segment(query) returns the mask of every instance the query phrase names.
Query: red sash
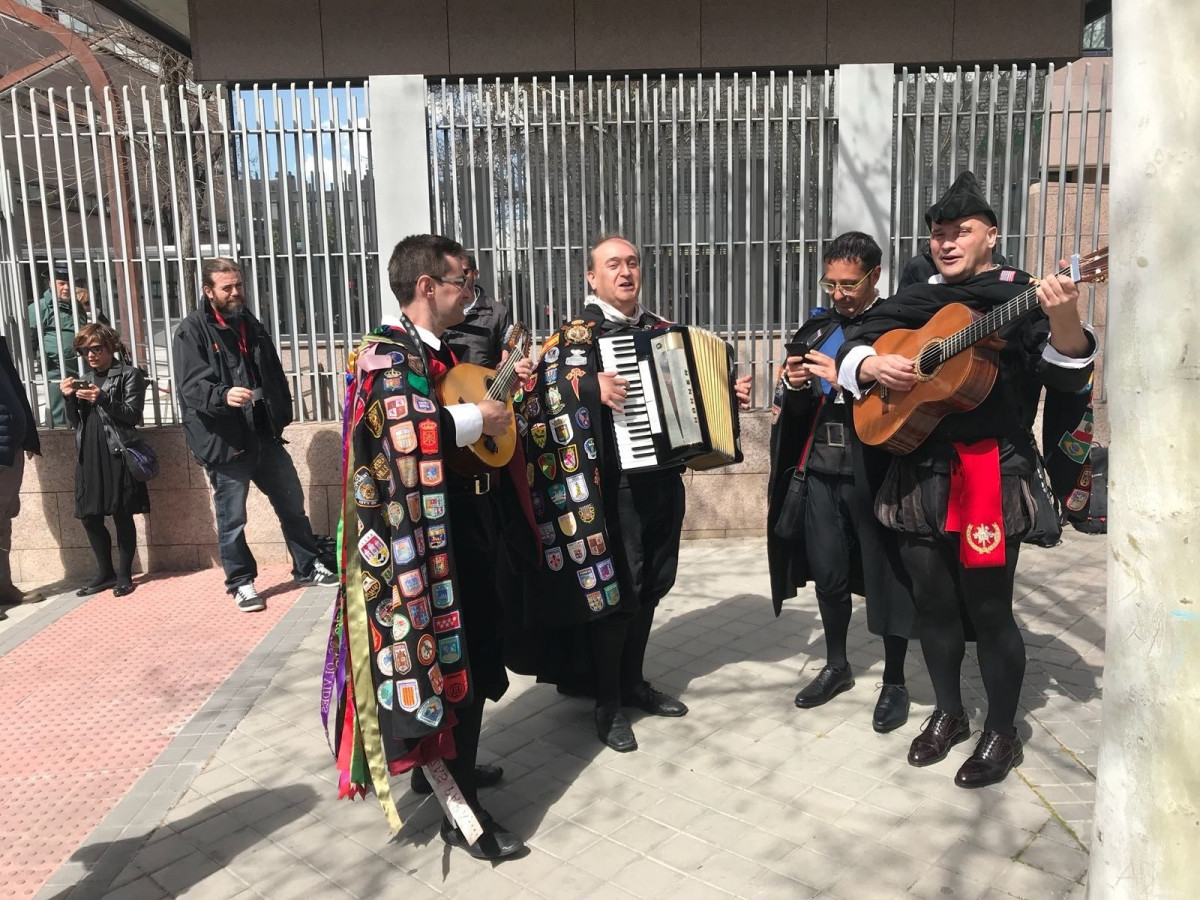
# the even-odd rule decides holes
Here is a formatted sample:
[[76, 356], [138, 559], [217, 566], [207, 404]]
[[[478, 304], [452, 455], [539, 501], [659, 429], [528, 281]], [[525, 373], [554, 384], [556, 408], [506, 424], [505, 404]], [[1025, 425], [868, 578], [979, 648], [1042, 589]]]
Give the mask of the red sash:
[[969, 568], [1001, 566], [1006, 564], [1005, 543], [997, 441], [993, 437], [969, 444], [954, 442], [958, 458], [951, 465], [950, 491], [946, 516], [946, 532], [960, 532], [960, 563]]

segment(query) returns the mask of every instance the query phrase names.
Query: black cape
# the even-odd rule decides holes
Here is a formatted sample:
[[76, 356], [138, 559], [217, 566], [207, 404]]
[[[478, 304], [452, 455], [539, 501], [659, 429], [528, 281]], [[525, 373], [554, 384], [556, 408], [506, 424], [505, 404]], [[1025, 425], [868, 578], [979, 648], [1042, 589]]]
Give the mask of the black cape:
[[[774, 530], [793, 470], [799, 461], [819, 407], [818, 386], [810, 390], [787, 390], [782, 375], [776, 386], [770, 449], [771, 464], [768, 485], [767, 547], [773, 607], [778, 617], [784, 601], [794, 596], [811, 579], [804, 540], [786, 540], [776, 536]], [[866, 597], [868, 627], [874, 634], [916, 637], [917, 621], [908, 578], [900, 562], [896, 538], [874, 519], [869, 517], [859, 531], [860, 551], [851, 570], [851, 591]], [[875, 489], [886, 471], [887, 459], [879, 454], [864, 454], [861, 443], [852, 435], [856, 491], [862, 492], [865, 506], [870, 507]], [[817, 310], [790, 340], [816, 347], [835, 327], [858, 320], [846, 320], [831, 311]]]

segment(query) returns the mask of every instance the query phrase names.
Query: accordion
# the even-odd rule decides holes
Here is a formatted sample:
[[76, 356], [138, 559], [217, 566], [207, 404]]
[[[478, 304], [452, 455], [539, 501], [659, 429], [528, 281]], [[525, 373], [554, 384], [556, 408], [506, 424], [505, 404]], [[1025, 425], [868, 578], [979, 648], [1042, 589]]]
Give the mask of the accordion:
[[718, 335], [695, 327], [671, 326], [661, 329], [598, 337], [596, 341], [603, 370], [617, 372], [630, 382], [623, 412], [611, 415], [621, 471], [644, 471], [684, 465], [692, 469], [704, 470], [740, 462], [738, 407], [733, 389], [734, 363], [732, 348]]

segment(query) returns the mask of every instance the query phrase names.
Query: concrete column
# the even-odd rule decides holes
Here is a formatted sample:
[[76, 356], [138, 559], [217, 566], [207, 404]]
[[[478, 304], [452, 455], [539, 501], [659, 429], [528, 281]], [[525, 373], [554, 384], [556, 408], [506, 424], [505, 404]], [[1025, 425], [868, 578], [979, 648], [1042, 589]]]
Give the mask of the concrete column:
[[1193, 42], [1200, 29], [1200, 6], [1193, 0], [1147, 0], [1113, 4], [1115, 42], [1111, 200], [1111, 221], [1119, 224], [1112, 235], [1107, 358], [1111, 425], [1108, 620], [1095, 836], [1088, 885], [1092, 898], [1200, 898], [1200, 581], [1200, 423], [1196, 387], [1200, 377], [1200, 271], [1196, 265], [1195, 185], [1200, 184], [1200, 116], [1196, 116], [1195, 93], [1200, 86], [1200, 59]]
[[833, 229], [836, 235], [854, 229], [870, 234], [884, 250], [880, 287], [885, 290], [889, 280], [889, 254], [893, 182], [892, 161], [892, 143], [895, 83], [893, 66], [889, 64], [841, 65], [836, 76], [836, 99], [838, 119], [838, 156], [834, 185]]
[[398, 313], [398, 304], [387, 287], [386, 266], [395, 244], [407, 235], [431, 232], [430, 171], [427, 131], [425, 78], [420, 75], [383, 75], [368, 79], [371, 114], [371, 142], [377, 248], [379, 256], [382, 312], [386, 315]]

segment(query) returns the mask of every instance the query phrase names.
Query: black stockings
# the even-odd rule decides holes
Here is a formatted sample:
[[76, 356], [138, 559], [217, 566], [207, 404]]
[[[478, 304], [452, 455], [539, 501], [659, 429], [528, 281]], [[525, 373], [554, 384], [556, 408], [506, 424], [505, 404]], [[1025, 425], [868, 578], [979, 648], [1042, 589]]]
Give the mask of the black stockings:
[[97, 575], [95, 583], [99, 584], [116, 578], [120, 583], [129, 583], [131, 579], [132, 564], [136, 550], [136, 528], [132, 514], [115, 514], [113, 518], [117, 534], [118, 556], [117, 570], [113, 571], [111, 539], [102, 515], [91, 515], [82, 517], [81, 522], [86, 532], [97, 563]]

